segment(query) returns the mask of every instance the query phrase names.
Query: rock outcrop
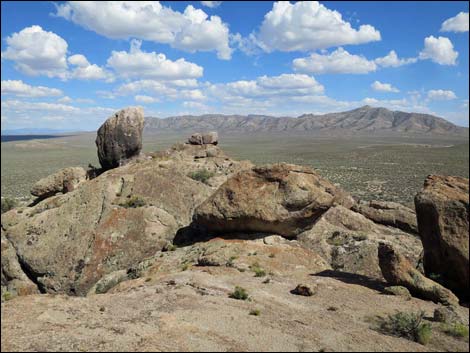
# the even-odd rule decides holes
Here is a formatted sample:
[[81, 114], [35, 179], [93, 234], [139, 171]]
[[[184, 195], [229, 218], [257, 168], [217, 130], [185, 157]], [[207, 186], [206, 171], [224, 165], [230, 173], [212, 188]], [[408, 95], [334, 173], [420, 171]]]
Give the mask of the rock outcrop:
[[[91, 180], [85, 182], [71, 192], [50, 197], [32, 207], [17, 209], [2, 214], [2, 226], [17, 255], [41, 290], [51, 293], [64, 293], [83, 296], [101, 278], [114, 271], [125, 270], [161, 249], [174, 238], [178, 230], [190, 224], [194, 208], [208, 198], [212, 192], [234, 172], [243, 167], [243, 163], [232, 161], [223, 156], [196, 159], [195, 155], [206, 150], [206, 146], [183, 145], [179, 148], [172, 148], [161, 155], [141, 162], [133, 161], [122, 167], [110, 170]], [[202, 168], [210, 170], [213, 176], [205, 183], [192, 179], [188, 174]]]
[[383, 242], [391, 244], [398, 249], [415, 267], [418, 263], [419, 256], [422, 251], [421, 241], [416, 237], [399, 229], [375, 223], [361, 214], [338, 205], [331, 208], [321, 216], [312, 228], [298, 235], [297, 239], [301, 245], [316, 252], [329, 262], [334, 270], [365, 276], [383, 281], [382, 272], [379, 267], [378, 254], [378, 243]]
[[415, 211], [396, 202], [378, 201], [370, 201], [366, 202], [360, 201], [351, 208], [357, 212], [362, 214], [366, 217], [377, 223], [398, 228], [406, 232], [417, 234], [418, 231], [416, 215]]
[[106, 120], [97, 132], [96, 144], [98, 151], [98, 158], [103, 169], [109, 169], [117, 167], [123, 164], [127, 160], [139, 154], [142, 148], [142, 134], [144, 123], [144, 116], [143, 109], [138, 107], [130, 107], [121, 110]]
[[469, 298], [469, 179], [457, 177], [430, 175], [425, 181], [423, 190], [415, 196], [415, 202], [420, 236], [424, 247], [424, 267], [426, 275], [438, 277], [440, 283], [451, 289], [462, 298]]
[[378, 251], [379, 263], [383, 276], [391, 285], [398, 286], [404, 286], [409, 290], [412, 295], [444, 304], [458, 304], [459, 300], [451, 291], [423, 275], [410, 264], [409, 261], [400, 254], [389, 244], [381, 243]]
[[209, 132], [203, 134], [199, 133], [195, 133], [190, 136], [188, 140], [188, 143], [195, 145], [209, 145], [207, 144], [217, 145], [218, 143], [218, 136], [217, 132]]
[[286, 164], [278, 164], [264, 167], [255, 167], [249, 170], [245, 170], [233, 176], [226, 182], [207, 200], [196, 209], [193, 217], [194, 225], [210, 233], [255, 232], [279, 234], [291, 238], [312, 227], [315, 221], [334, 204], [343, 204], [350, 208], [354, 201], [351, 196], [321, 177], [314, 171], [308, 167]]
[[81, 183], [86, 180], [87, 173], [83, 168], [79, 167], [71, 167], [67, 168], [64, 168], [51, 175], [48, 176], [40, 180], [32, 187], [31, 192], [32, 195], [42, 199], [52, 196], [58, 193], [66, 193], [72, 191]]

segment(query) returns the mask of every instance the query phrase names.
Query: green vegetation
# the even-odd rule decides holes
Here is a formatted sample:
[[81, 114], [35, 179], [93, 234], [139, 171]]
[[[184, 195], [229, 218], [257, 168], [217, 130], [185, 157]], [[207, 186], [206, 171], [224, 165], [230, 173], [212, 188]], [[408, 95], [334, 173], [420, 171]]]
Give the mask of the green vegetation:
[[145, 201], [141, 198], [137, 196], [132, 196], [124, 202], [120, 204], [121, 207], [128, 208], [136, 208], [145, 206]]
[[229, 297], [233, 299], [242, 300], [246, 300], [248, 299], [248, 295], [245, 289], [241, 287], [237, 286], [236, 286], [233, 292], [229, 294]]
[[254, 264], [250, 266], [250, 269], [255, 273], [255, 277], [265, 277], [266, 275], [266, 273], [264, 269], [262, 269], [258, 263], [254, 263]]
[[6, 291], [2, 293], [2, 302], [5, 301], [7, 301], [13, 299], [13, 295], [10, 292]]
[[253, 316], [259, 316], [261, 312], [259, 309], [254, 309], [252, 310], [251, 310], [249, 314]]
[[386, 319], [382, 319], [380, 323], [379, 330], [384, 333], [395, 336], [402, 337], [412, 340], [424, 345], [428, 343], [432, 334], [430, 323], [423, 323], [425, 313], [421, 310], [420, 312], [414, 313], [399, 312], [393, 315], [389, 315]]
[[188, 174], [188, 176], [194, 180], [199, 181], [203, 183], [207, 184], [208, 180], [215, 175], [214, 173], [209, 171], [206, 169], [201, 169], [199, 170]]
[[2, 214], [14, 208], [18, 205], [18, 202], [16, 200], [9, 198], [2, 198], [1, 201], [1, 212]]
[[443, 325], [443, 331], [448, 335], [459, 338], [463, 338], [467, 340], [469, 339], [469, 327], [461, 323], [453, 323], [455, 324], [447, 325]]
[[227, 262], [226, 263], [226, 267], [234, 267], [234, 260], [238, 257], [234, 256], [231, 256]]

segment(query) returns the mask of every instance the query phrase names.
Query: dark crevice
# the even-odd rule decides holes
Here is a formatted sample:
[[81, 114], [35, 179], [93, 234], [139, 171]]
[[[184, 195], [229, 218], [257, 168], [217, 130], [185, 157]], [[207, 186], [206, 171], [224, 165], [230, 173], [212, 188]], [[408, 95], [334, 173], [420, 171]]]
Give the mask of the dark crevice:
[[47, 293], [45, 286], [37, 279], [40, 277], [42, 277], [46, 274], [42, 273], [39, 273], [33, 270], [27, 263], [22, 260], [20, 256], [17, 255], [18, 262], [23, 272], [37, 287], [40, 293], [44, 294]]

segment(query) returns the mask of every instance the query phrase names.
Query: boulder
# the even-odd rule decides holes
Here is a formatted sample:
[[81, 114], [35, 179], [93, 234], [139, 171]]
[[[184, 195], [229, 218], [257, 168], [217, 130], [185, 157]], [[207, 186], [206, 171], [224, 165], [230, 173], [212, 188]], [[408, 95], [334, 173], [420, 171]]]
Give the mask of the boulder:
[[422, 250], [422, 245], [419, 238], [396, 228], [384, 226], [373, 222], [361, 214], [338, 205], [331, 208], [321, 216], [312, 228], [298, 235], [298, 241], [300, 245], [316, 252], [328, 262], [334, 270], [365, 276], [383, 281], [383, 277], [378, 262], [378, 243], [385, 242], [392, 244], [414, 265], [418, 263], [420, 254]]
[[194, 145], [204, 145], [203, 138], [202, 134], [198, 133], [195, 133], [191, 135], [188, 140], [188, 143]]
[[109, 169], [117, 167], [123, 164], [127, 160], [139, 154], [142, 148], [142, 133], [144, 125], [144, 116], [143, 109], [139, 107], [130, 107], [121, 110], [106, 120], [97, 132], [96, 144], [98, 151], [98, 156], [101, 166], [105, 169]]
[[458, 304], [458, 299], [451, 291], [421, 274], [418, 270], [414, 268], [406, 258], [397, 252], [390, 244], [380, 243], [378, 251], [379, 263], [383, 276], [390, 285], [397, 286], [403, 286], [407, 288], [413, 296], [414, 296], [448, 305], [453, 305]]
[[44, 178], [40, 180], [32, 187], [31, 192], [32, 195], [42, 199], [52, 196], [58, 193], [66, 193], [72, 191], [81, 183], [86, 180], [87, 172], [83, 168], [79, 167], [71, 167], [67, 168], [64, 168], [55, 173]]
[[411, 295], [409, 291], [406, 287], [400, 286], [390, 286], [384, 288], [384, 294], [398, 296], [402, 297], [406, 300], [410, 300], [411, 299]]
[[354, 205], [352, 209], [356, 212], [360, 213], [366, 217], [377, 223], [398, 228], [406, 232], [417, 234], [418, 232], [416, 214], [413, 210], [398, 203], [383, 201], [371, 201], [365, 202], [361, 201]]
[[217, 132], [210, 132], [203, 134], [203, 144], [208, 144], [217, 145], [218, 143], [218, 136]]
[[425, 181], [423, 190], [416, 195], [415, 200], [419, 232], [424, 248], [424, 268], [426, 275], [439, 278], [439, 282], [456, 293], [462, 298], [468, 298], [469, 294], [469, 179], [459, 177], [430, 175]]
[[287, 164], [278, 164], [262, 167], [255, 167], [239, 172], [228, 180], [207, 200], [196, 209], [193, 218], [193, 225], [210, 233], [256, 232], [277, 234], [287, 237], [294, 237], [301, 232], [312, 227], [316, 220], [333, 205], [339, 203], [351, 207], [353, 201], [349, 195], [320, 176], [310, 168]]

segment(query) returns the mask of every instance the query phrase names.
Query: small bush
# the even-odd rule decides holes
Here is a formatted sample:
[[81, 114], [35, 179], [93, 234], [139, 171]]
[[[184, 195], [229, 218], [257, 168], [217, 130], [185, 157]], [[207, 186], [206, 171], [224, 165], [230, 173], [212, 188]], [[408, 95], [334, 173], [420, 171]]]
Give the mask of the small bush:
[[258, 309], [255, 309], [251, 310], [249, 314], [253, 316], [259, 316], [260, 314], [260, 310]]
[[226, 267], [234, 267], [234, 260], [238, 257], [234, 256], [231, 256], [227, 262], [226, 263]]
[[459, 338], [464, 338], [468, 340], [469, 336], [469, 327], [461, 323], [455, 323], [451, 325], [444, 325], [444, 327], [443, 331], [448, 335]]
[[194, 180], [199, 181], [206, 184], [209, 179], [214, 176], [214, 173], [209, 171], [206, 169], [201, 169], [199, 170], [188, 174], [188, 176]]
[[16, 207], [18, 204], [16, 200], [9, 198], [2, 198], [1, 201], [1, 212], [2, 214]]
[[2, 301], [7, 301], [12, 299], [13, 297], [13, 296], [10, 292], [6, 291], [2, 294]]
[[145, 206], [145, 201], [141, 198], [137, 196], [133, 196], [119, 205], [122, 207], [127, 208], [136, 208]]
[[249, 267], [255, 273], [255, 277], [262, 277], [266, 276], [266, 273], [264, 269], [262, 269], [258, 263], [256, 263]]
[[272, 253], [268, 256], [271, 258], [275, 258], [275, 254], [273, 253]]
[[423, 323], [424, 313], [425, 312], [422, 311], [414, 313], [399, 312], [389, 316], [381, 321], [379, 328], [383, 333], [399, 337], [403, 337], [417, 342], [424, 345], [428, 343], [432, 335], [431, 326], [427, 323]]
[[236, 286], [233, 292], [229, 294], [229, 297], [233, 299], [242, 300], [246, 300], [248, 299], [248, 295], [245, 289], [241, 287], [237, 286]]

